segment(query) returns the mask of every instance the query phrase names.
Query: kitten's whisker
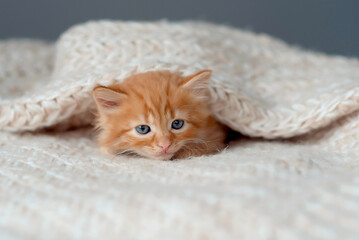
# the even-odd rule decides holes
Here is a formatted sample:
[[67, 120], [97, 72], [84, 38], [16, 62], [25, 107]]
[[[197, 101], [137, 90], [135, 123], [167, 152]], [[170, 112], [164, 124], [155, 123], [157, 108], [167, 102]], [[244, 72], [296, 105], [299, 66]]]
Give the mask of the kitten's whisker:
[[191, 145], [192, 149], [195, 148], [197, 148], [199, 150], [204, 150], [209, 148], [208, 143], [207, 141], [200, 139], [187, 139], [186, 142], [190, 144], [192, 143], [196, 145]]
[[[209, 153], [213, 153], [216, 149], [220, 149], [224, 141], [225, 133], [220, 123], [210, 115], [210, 109], [208, 103], [209, 93], [207, 83], [211, 74], [211, 70], [204, 70], [193, 75], [183, 77], [180, 72], [160, 71], [153, 71], [134, 75], [124, 79], [121, 83], [108, 86], [98, 86], [93, 89], [93, 95], [97, 108], [95, 128], [99, 132], [98, 137], [99, 145], [110, 152], [117, 152], [117, 155], [124, 154], [129, 154], [161, 159], [166, 157], [162, 148], [158, 144], [163, 136], [170, 136], [169, 143], [168, 153], [181, 156], [197, 156]], [[173, 124], [175, 120], [182, 119], [190, 124], [181, 125], [181, 130], [176, 132], [166, 128], [162, 129], [154, 126], [165, 126]], [[134, 130], [143, 123], [151, 130], [144, 134]], [[184, 109], [179, 110], [175, 109], [173, 101], [178, 102]], [[186, 139], [186, 133], [190, 133], [201, 138]], [[181, 84], [183, 91], [176, 91]], [[138, 120], [133, 116], [141, 116]], [[144, 107], [132, 107], [137, 105]], [[201, 127], [195, 127], [196, 123]]]
[[130, 156], [141, 157], [141, 155], [135, 152], [135, 151], [131, 149], [128, 149], [121, 151], [115, 154], [118, 155], [125, 155]]
[[132, 152], [132, 150], [130, 149], [125, 149], [127, 150], [123, 150], [116, 153], [116, 155], [126, 154], [127, 153]]

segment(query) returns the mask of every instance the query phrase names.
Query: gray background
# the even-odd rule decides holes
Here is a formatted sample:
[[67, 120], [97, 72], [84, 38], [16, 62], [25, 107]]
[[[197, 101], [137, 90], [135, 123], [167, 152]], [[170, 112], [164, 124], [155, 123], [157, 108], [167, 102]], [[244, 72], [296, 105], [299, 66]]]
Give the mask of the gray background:
[[0, 39], [17, 37], [51, 39], [56, 39], [59, 34], [75, 23], [83, 22], [92, 19], [154, 20], [166, 18], [172, 20], [190, 19], [195, 20], [207, 20], [213, 22], [222, 23], [252, 30], [256, 32], [265, 32], [291, 43], [307, 48], [328, 53], [359, 57], [359, 0], [223, 0], [135, 0], [131, 1], [111, 0], [25, 0], [0, 0]]

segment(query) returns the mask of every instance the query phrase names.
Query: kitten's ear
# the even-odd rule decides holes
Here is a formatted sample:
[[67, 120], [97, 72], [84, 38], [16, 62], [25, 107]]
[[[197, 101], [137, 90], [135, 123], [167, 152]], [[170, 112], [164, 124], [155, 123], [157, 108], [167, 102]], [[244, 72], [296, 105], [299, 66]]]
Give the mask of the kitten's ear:
[[96, 87], [93, 91], [93, 96], [98, 107], [99, 111], [105, 111], [107, 112], [112, 110], [120, 105], [122, 100], [126, 97], [126, 95], [122, 93], [113, 90], [106, 87], [98, 86], [100, 87]]
[[207, 91], [208, 89], [208, 82], [211, 76], [212, 72], [213, 71], [208, 69], [199, 72], [193, 75], [185, 77], [182, 82], [182, 86], [185, 87], [189, 88], [197, 93], [203, 93]]

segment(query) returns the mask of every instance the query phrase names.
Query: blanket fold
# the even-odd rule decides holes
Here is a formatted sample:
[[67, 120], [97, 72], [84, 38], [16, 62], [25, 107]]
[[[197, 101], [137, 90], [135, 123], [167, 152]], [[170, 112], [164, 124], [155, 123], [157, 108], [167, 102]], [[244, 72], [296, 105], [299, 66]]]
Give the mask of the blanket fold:
[[[0, 129], [4, 131], [0, 135], [0, 239], [279, 239], [357, 239], [359, 235], [359, 176], [358, 160], [359, 134], [359, 107], [358, 100], [359, 60], [308, 52], [288, 45], [271, 37], [224, 26], [194, 22], [130, 22], [98, 21], [75, 26], [63, 34], [56, 43], [31, 40], [16, 40], [0, 41]], [[49, 127], [63, 130], [92, 123], [93, 104], [90, 91], [97, 84], [107, 85], [117, 82], [134, 73], [165, 69], [190, 74], [206, 68], [213, 69], [213, 77], [210, 82], [211, 104], [215, 117], [232, 128], [254, 138], [244, 137], [233, 142], [221, 153], [176, 161], [156, 161], [128, 156], [103, 156], [97, 149], [92, 128], [79, 128], [72, 131], [30, 131]]]
[[301, 135], [329, 125], [338, 119], [359, 110], [359, 60], [327, 55], [302, 50], [262, 34], [257, 34], [224, 26], [197, 22], [141, 22], [97, 21], [74, 26], [64, 33], [55, 44], [36, 41], [13, 40], [0, 43], [0, 81], [2, 85], [0, 108], [0, 129], [12, 131], [33, 130], [45, 127], [60, 126], [64, 128], [89, 124], [92, 120], [91, 113], [94, 106], [90, 93], [93, 87], [98, 84], [108, 85], [121, 80], [134, 73], [156, 70], [166, 70], [179, 71], [186, 75], [207, 68], [214, 70], [210, 85], [213, 111], [216, 118], [233, 129], [250, 136], [269, 138], [285, 138]]

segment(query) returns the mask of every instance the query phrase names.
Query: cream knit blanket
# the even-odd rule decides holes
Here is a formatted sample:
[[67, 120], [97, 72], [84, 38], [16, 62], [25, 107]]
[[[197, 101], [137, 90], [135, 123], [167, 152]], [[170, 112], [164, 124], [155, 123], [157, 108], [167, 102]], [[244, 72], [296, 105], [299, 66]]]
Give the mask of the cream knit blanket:
[[[67, 239], [198, 239], [208, 238], [219, 239], [355, 239], [359, 234], [358, 146], [359, 142], [359, 60], [335, 57], [301, 50], [269, 37], [222, 26], [192, 22], [172, 23], [164, 22], [146, 23], [101, 21], [75, 26], [62, 35], [56, 44], [25, 40], [4, 41], [0, 43], [0, 129], [21, 132], [17, 134], [5, 132], [0, 133], [0, 238]], [[121, 157], [110, 159], [100, 155], [88, 129], [60, 133], [32, 133], [23, 131], [41, 129], [47, 127], [66, 128], [87, 125], [92, 121], [91, 113], [93, 105], [90, 92], [95, 84], [110, 84], [134, 73], [160, 69], [176, 70], [189, 74], [207, 68], [214, 70], [210, 85], [213, 114], [222, 122], [246, 135], [271, 139], [293, 137], [289, 140], [270, 141], [243, 139], [234, 143], [224, 152], [216, 155], [173, 162], [163, 162]]]

